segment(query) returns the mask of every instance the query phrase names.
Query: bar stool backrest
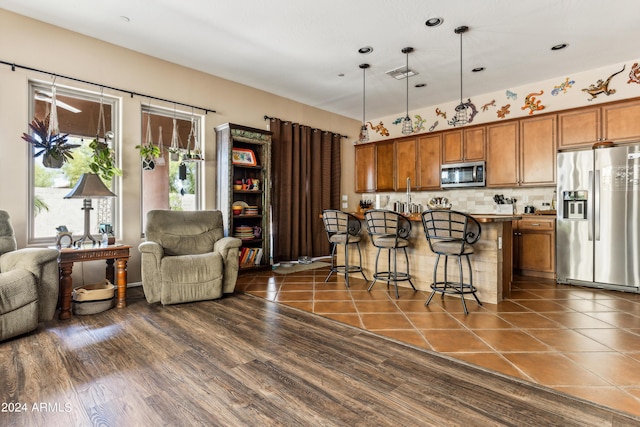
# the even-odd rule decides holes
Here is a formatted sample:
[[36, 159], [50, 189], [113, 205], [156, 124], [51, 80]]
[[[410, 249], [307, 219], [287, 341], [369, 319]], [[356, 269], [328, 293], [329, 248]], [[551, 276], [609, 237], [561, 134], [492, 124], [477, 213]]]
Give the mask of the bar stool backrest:
[[329, 241], [332, 241], [332, 237], [335, 235], [344, 235], [347, 242], [350, 236], [358, 236], [361, 229], [361, 222], [354, 215], [338, 210], [324, 210], [322, 216], [325, 230]]
[[406, 217], [396, 212], [387, 210], [374, 209], [366, 211], [364, 215], [367, 231], [371, 239], [373, 245], [378, 247], [377, 240], [382, 239], [388, 240], [390, 238], [394, 238], [396, 243], [394, 246], [398, 247], [398, 241], [409, 237], [411, 230], [411, 223]]
[[481, 231], [481, 227], [477, 220], [465, 213], [452, 210], [427, 210], [422, 213], [422, 219], [424, 231], [430, 247], [433, 252], [437, 252], [433, 245], [439, 242], [456, 243], [460, 244], [460, 254], [464, 253], [465, 244], [471, 245], [477, 242], [480, 236]]

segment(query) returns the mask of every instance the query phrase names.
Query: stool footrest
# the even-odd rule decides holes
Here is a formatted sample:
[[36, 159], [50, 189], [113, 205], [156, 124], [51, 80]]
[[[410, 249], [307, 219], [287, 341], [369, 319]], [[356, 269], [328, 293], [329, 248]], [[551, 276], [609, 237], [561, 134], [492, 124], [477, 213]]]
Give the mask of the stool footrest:
[[473, 294], [477, 292], [477, 289], [473, 285], [464, 283], [461, 289], [460, 282], [446, 282], [436, 282], [431, 284], [431, 289], [435, 292], [450, 294], [459, 294], [457, 295], [466, 294]]
[[411, 280], [411, 275], [407, 273], [401, 272], [376, 272], [374, 275], [374, 279], [389, 282], [404, 281]]

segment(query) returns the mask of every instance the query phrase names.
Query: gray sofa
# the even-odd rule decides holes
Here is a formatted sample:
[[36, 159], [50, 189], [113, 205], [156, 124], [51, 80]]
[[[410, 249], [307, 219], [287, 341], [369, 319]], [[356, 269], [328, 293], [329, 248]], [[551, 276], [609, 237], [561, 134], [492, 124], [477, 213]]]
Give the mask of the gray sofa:
[[145, 297], [149, 303], [159, 302], [163, 305], [220, 298], [224, 294], [234, 292], [239, 266], [239, 250], [242, 240], [231, 237], [224, 237], [222, 212], [218, 211], [181, 211], [153, 210], [148, 212], [145, 233], [145, 242], [140, 243], [142, 281]]
[[58, 297], [59, 288], [58, 251], [54, 249], [40, 248], [25, 248], [18, 250], [14, 232], [9, 215], [6, 211], [0, 210], [0, 341], [8, 339], [35, 330], [38, 326], [38, 322], [51, 320], [55, 313]]

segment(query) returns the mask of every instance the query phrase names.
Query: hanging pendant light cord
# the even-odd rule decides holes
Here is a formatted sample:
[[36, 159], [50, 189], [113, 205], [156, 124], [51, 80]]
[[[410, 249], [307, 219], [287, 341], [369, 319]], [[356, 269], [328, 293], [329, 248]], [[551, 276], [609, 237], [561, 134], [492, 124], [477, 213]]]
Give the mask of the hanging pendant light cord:
[[366, 92], [365, 94], [366, 86], [366, 67], [362, 66], [363, 72], [363, 117], [362, 122], [364, 127], [365, 123], [365, 119], [366, 115], [365, 111], [366, 105]]
[[464, 31], [461, 31], [460, 34], [460, 105], [462, 105], [463, 89], [463, 66], [462, 62], [463, 58], [462, 49], [462, 36]]
[[408, 56], [409, 52], [407, 52], [406, 55], [406, 75], [407, 73], [406, 80], [406, 115], [405, 119], [409, 118], [408, 111], [408, 106], [409, 102], [408, 98], [409, 94], [409, 73], [408, 60]]

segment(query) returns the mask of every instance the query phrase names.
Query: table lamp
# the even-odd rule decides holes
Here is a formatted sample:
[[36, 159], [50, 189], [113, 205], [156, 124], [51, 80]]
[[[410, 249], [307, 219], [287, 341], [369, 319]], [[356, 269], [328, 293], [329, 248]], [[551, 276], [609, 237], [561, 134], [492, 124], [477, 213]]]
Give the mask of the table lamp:
[[74, 242], [74, 246], [78, 247], [82, 245], [87, 239], [93, 242], [94, 245], [100, 243], [90, 234], [90, 212], [93, 208], [91, 198], [101, 198], [116, 197], [116, 195], [108, 189], [97, 174], [89, 173], [84, 173], [80, 178], [72, 190], [68, 194], [64, 196], [65, 199], [74, 198], [80, 198], [84, 199], [83, 205], [84, 215], [84, 235], [79, 239]]

